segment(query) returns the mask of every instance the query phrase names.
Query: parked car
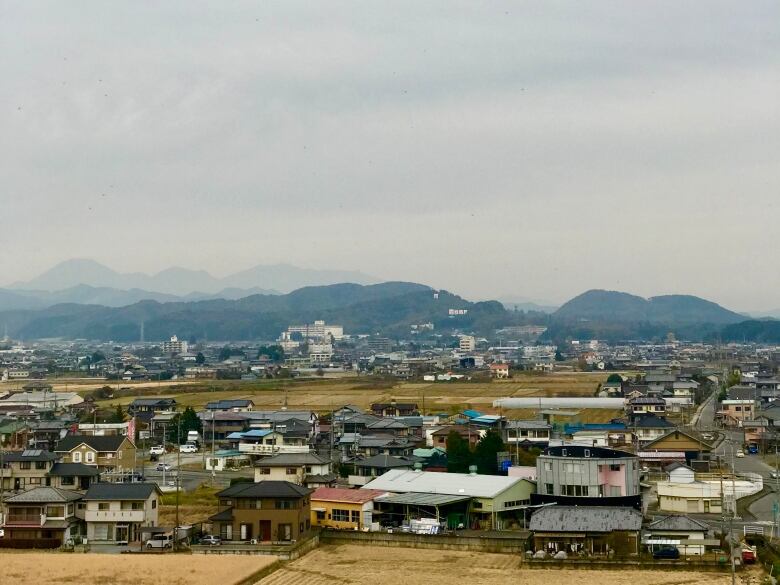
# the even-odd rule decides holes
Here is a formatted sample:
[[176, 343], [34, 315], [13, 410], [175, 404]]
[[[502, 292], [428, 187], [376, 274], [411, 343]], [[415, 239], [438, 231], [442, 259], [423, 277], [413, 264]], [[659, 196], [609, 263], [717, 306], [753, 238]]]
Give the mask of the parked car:
[[147, 549], [153, 549], [157, 548], [165, 550], [166, 549], [172, 549], [173, 545], [173, 539], [171, 535], [158, 534], [160, 535], [155, 535], [146, 542], [145, 547]]
[[169, 464], [160, 462], [162, 463], [158, 463], [156, 467], [156, 471], [165, 471], [165, 472], [173, 470], [173, 466]]
[[680, 555], [679, 550], [675, 547], [667, 547], [658, 549], [653, 552], [653, 559], [679, 559]]
[[745, 456], [744, 452], [740, 449], [741, 450], [737, 450], [735, 456], [738, 458], [744, 458]]
[[215, 546], [221, 545], [221, 538], [213, 535], [205, 535], [199, 539], [200, 544], [204, 545]]
[[769, 475], [771, 479], [776, 479], [780, 478], [780, 473], [777, 471], [771, 471]]
[[151, 455], [155, 455], [157, 456], [165, 454], [165, 447], [161, 445], [157, 445], [159, 446], [154, 446], [149, 449], [150, 456]]
[[197, 453], [198, 449], [196, 445], [192, 443], [185, 443], [187, 444], [180, 445], [179, 448], [179, 452], [182, 453]]

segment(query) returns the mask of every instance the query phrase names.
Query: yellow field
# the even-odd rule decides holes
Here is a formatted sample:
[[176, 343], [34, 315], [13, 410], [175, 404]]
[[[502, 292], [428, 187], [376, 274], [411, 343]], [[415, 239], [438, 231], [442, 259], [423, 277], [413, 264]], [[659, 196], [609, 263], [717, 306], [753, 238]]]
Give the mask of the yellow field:
[[346, 545], [342, 546], [324, 546], [293, 562], [259, 581], [258, 585], [332, 585], [336, 584], [369, 585], [380, 583], [384, 585], [451, 585], [455, 582], [472, 585], [546, 585], [550, 583], [565, 583], [569, 585], [623, 585], [627, 583], [634, 585], [728, 585], [731, 576], [720, 574], [671, 571], [629, 571], [549, 570], [521, 569], [518, 556], [481, 553]]
[[[324, 412], [348, 404], [352, 404], [365, 408], [374, 402], [388, 402], [393, 399], [404, 402], [415, 402], [428, 413], [454, 413], [467, 407], [490, 413], [498, 413], [491, 403], [499, 397], [549, 397], [594, 396], [599, 384], [605, 382], [609, 373], [552, 373], [548, 374], [521, 374], [508, 381], [413, 383], [366, 377], [332, 380], [269, 380], [257, 382], [205, 381], [181, 382], [177, 384], [164, 383], [138, 384], [120, 383], [119, 387], [128, 387], [132, 389], [128, 395], [102, 402], [103, 406], [126, 405], [138, 396], [174, 396], [180, 405], [201, 408], [209, 401], [227, 398], [251, 398], [258, 409], [280, 409], [286, 398], [289, 408]], [[593, 413], [587, 422], [597, 422], [606, 411], [599, 414]], [[615, 415], [611, 412], [605, 421]]]
[[70, 554], [26, 552], [22, 553], [5, 553], [0, 553], [0, 564], [2, 568], [2, 582], [15, 585], [109, 584], [118, 585], [232, 585], [250, 577], [274, 562], [276, 558], [264, 556], [206, 555], [180, 555], [166, 554], [148, 555]]

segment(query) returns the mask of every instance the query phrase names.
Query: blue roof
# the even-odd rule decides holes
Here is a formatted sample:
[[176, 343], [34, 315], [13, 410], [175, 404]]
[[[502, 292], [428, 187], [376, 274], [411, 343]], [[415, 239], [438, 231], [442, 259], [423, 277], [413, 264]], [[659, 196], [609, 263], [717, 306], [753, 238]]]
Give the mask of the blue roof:
[[483, 415], [479, 412], [474, 410], [465, 410], [461, 413], [470, 419], [477, 418]]
[[237, 440], [243, 438], [244, 434], [243, 432], [234, 432], [229, 434], [226, 438], [230, 440]]
[[274, 432], [270, 429], [254, 429], [249, 431], [242, 433], [243, 437], [246, 438], [263, 437]]
[[474, 418], [470, 422], [478, 424], [491, 425], [495, 424], [501, 420], [502, 420], [502, 417], [495, 415], [485, 415]]
[[625, 430], [627, 426], [623, 423], [573, 423], [564, 425], [564, 434], [572, 434], [579, 431], [596, 430], [594, 431], [603, 430]]

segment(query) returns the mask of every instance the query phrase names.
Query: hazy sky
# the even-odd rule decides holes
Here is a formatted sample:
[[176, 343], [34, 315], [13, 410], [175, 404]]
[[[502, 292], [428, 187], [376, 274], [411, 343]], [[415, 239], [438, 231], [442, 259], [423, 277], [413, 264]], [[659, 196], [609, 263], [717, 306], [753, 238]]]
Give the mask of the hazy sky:
[[473, 298], [511, 296], [561, 301], [590, 288], [612, 288], [644, 295], [682, 292], [702, 295], [739, 310], [780, 308], [780, 239], [780, 5], [776, 1], [532, 2], [333, 2], [16, 1], [0, 0], [0, 272], [4, 283], [31, 277], [66, 258], [90, 257], [121, 270], [157, 271], [174, 264], [223, 274], [261, 263], [291, 262], [300, 266], [356, 269], [388, 279], [415, 280]]

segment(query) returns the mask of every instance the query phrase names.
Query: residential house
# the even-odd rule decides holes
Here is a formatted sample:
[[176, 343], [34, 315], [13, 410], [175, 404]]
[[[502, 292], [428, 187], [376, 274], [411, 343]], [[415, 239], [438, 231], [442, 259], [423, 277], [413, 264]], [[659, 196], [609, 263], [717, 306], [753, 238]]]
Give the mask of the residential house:
[[27, 448], [29, 444], [30, 424], [21, 420], [9, 419], [0, 420], [0, 448], [12, 450], [19, 450]]
[[375, 416], [384, 417], [415, 416], [420, 414], [417, 403], [405, 403], [392, 401], [389, 403], [375, 403], [371, 405], [371, 411]]
[[509, 364], [505, 363], [494, 363], [489, 365], [489, 369], [491, 376], [497, 379], [507, 379], [510, 375], [510, 371]]
[[15, 540], [20, 548], [58, 548], [78, 535], [82, 534], [82, 522], [79, 518], [76, 504], [83, 498], [84, 494], [52, 487], [38, 487], [19, 493], [5, 499], [4, 522], [4, 536], [0, 543], [7, 546], [14, 546]]
[[706, 539], [711, 529], [706, 523], [683, 515], [668, 515], [647, 524], [644, 529], [642, 543], [652, 552], [660, 548], [667, 548], [672, 546], [678, 549], [682, 555], [691, 556], [703, 555], [707, 547], [714, 547], [720, 544], [719, 539]]
[[25, 491], [51, 485], [48, 475], [58, 458], [56, 454], [46, 451], [29, 449], [22, 451], [6, 452], [1, 455], [3, 463], [0, 472], [2, 484], [2, 489], [15, 492]]
[[569, 554], [582, 553], [589, 555], [613, 555], [617, 557], [635, 556], [639, 553], [640, 534], [642, 525], [642, 513], [634, 508], [626, 507], [591, 506], [571, 506], [556, 505], [538, 509], [531, 517], [529, 529], [532, 533], [534, 551], [543, 550], [552, 555], [561, 550]]
[[160, 397], [158, 398], [138, 398], [132, 401], [127, 407], [127, 411], [130, 416], [136, 416], [144, 414], [148, 414], [149, 420], [153, 414], [165, 412], [175, 412], [178, 404], [174, 398], [166, 397]]
[[333, 485], [337, 478], [331, 472], [331, 464], [330, 460], [315, 453], [285, 453], [262, 459], [255, 464], [255, 482], [268, 481], [285, 481], [312, 488], [326, 485]]
[[534, 504], [556, 503], [563, 505], [602, 506], [627, 506], [641, 509], [641, 495], [639, 483], [640, 467], [639, 458], [634, 454], [602, 447], [589, 447], [573, 444], [549, 447], [536, 459], [538, 492], [531, 497]]
[[755, 401], [750, 399], [727, 399], [720, 402], [720, 408], [716, 415], [725, 425], [732, 426], [740, 426], [744, 421], [753, 420], [757, 410], [757, 405]]
[[156, 483], [94, 483], [88, 490], [83, 498], [86, 505], [84, 515], [87, 526], [88, 542], [104, 542], [125, 543], [141, 541], [141, 528], [158, 526], [159, 503], [162, 493]]
[[206, 404], [206, 411], [227, 412], [248, 412], [253, 410], [254, 406], [254, 402], [249, 399], [225, 399], [223, 400], [213, 401]]
[[230, 434], [227, 439], [239, 452], [254, 456], [267, 456], [279, 454], [290, 454], [294, 453], [303, 454], [308, 453], [310, 449], [306, 437], [297, 436], [293, 434], [287, 434], [269, 429], [253, 429], [248, 431]]
[[210, 518], [213, 525], [213, 531], [226, 541], [291, 542], [298, 540], [310, 530], [311, 519], [310, 495], [312, 490], [291, 482], [281, 481], [263, 481], [256, 483], [238, 483], [217, 493], [219, 512]]
[[374, 499], [387, 493], [377, 490], [321, 487], [311, 494], [311, 525], [326, 528], [352, 530], [368, 530], [373, 522]]
[[640, 458], [644, 461], [661, 463], [665, 462], [670, 463], [676, 461], [691, 464], [695, 461], [708, 460], [712, 449], [711, 444], [706, 441], [697, 433], [691, 430], [673, 429], [660, 437], [643, 445], [639, 454]]
[[645, 414], [665, 415], [666, 411], [666, 402], [663, 398], [651, 396], [638, 396], [640, 397], [630, 398], [627, 402], [627, 411], [630, 416]]
[[60, 441], [55, 448], [55, 453], [61, 456], [63, 463], [82, 463], [88, 466], [96, 467], [101, 471], [124, 471], [134, 469], [136, 461], [136, 447], [129, 437], [119, 435], [108, 436], [69, 435]]
[[642, 445], [659, 438], [670, 431], [675, 426], [664, 417], [657, 416], [653, 414], [646, 415], [632, 417], [630, 425], [636, 436], [641, 446]]
[[95, 466], [91, 466], [80, 463], [65, 463], [55, 462], [48, 473], [48, 480], [47, 484], [59, 488], [76, 491], [85, 491], [89, 489], [90, 485], [100, 480], [100, 471]]
[[510, 420], [506, 422], [505, 431], [505, 443], [512, 445], [516, 443], [523, 443], [527, 442], [537, 446], [547, 446], [549, 443], [552, 427], [549, 422], [542, 420]]
[[414, 464], [413, 460], [393, 456], [386, 454], [381, 454], [363, 459], [357, 459], [352, 462], [354, 473], [348, 476], [348, 483], [352, 486], [362, 486], [392, 469], [410, 470], [414, 468]]
[[437, 429], [430, 434], [431, 440], [430, 447], [436, 447], [446, 449], [447, 438], [452, 431], [459, 434], [461, 438], [468, 442], [470, 447], [475, 447], [486, 431], [481, 431], [473, 428], [469, 425], [450, 425]]

